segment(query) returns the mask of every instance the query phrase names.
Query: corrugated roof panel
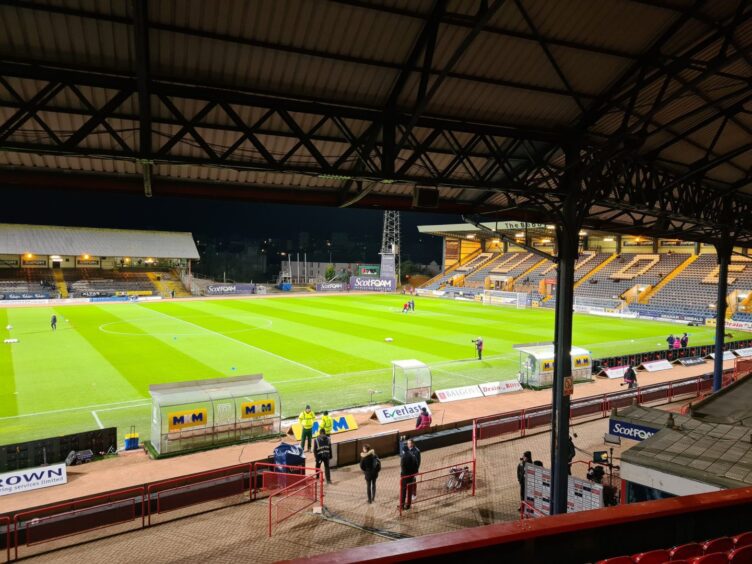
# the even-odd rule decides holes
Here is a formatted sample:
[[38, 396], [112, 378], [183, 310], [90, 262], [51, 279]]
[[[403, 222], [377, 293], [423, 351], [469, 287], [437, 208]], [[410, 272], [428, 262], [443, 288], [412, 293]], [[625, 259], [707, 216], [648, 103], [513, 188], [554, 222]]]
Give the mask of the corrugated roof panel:
[[594, 2], [587, 0], [568, 0], [564, 2], [551, 2], [547, 0], [527, 0], [522, 4], [539, 33], [560, 39], [565, 39], [599, 47], [606, 47], [639, 54], [651, 43], [676, 16], [675, 14], [649, 6], [623, 0], [611, 0], [603, 2]]
[[46, 226], [15, 224], [0, 224], [0, 254], [20, 254], [29, 253], [41, 255], [74, 255], [89, 254], [95, 256], [121, 256], [198, 259], [199, 255], [191, 234], [186, 232], [152, 231]]

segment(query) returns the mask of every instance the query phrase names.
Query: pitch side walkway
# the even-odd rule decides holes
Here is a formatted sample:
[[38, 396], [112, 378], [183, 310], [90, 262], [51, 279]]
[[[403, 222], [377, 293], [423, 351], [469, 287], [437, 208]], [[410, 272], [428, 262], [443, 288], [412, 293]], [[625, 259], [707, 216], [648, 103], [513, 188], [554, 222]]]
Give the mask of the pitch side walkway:
[[[0, 513], [73, 499], [112, 490], [142, 485], [146, 483], [261, 459], [269, 456], [280, 441], [273, 440], [239, 445], [161, 460], [151, 460], [143, 451], [136, 451], [114, 458], [68, 469], [69, 484], [18, 494], [0, 499]], [[431, 406], [434, 424], [444, 424], [531, 407], [551, 405], [551, 390], [536, 391], [526, 390], [518, 393], [460, 401], [444, 404], [436, 403]], [[333, 442], [415, 428], [414, 419], [382, 426], [370, 418], [372, 410], [352, 410], [359, 426], [358, 430], [332, 436]], [[708, 373], [713, 368], [710, 363], [693, 367], [676, 367], [669, 372], [639, 373], [640, 385], [662, 383]], [[573, 398], [592, 396], [620, 390], [621, 381], [596, 378], [596, 382], [576, 385]], [[734, 361], [724, 362], [724, 369], [733, 369]]]

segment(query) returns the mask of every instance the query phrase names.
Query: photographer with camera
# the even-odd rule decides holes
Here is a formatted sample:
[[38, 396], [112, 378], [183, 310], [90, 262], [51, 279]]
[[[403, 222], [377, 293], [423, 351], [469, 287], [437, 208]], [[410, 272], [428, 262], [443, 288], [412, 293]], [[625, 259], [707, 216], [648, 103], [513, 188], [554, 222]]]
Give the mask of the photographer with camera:
[[471, 341], [475, 344], [476, 350], [478, 356], [478, 360], [482, 360], [483, 345], [483, 339], [479, 336], [478, 338]]

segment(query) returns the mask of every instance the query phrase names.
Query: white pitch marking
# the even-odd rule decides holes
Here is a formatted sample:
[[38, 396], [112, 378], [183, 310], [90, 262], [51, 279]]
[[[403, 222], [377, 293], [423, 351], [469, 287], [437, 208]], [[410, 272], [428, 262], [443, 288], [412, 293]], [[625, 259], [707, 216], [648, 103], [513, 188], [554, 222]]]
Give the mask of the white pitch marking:
[[91, 413], [96, 421], [100, 429], [103, 429], [104, 427], [96, 412], [97, 411], [92, 410]]
[[144, 402], [144, 398], [136, 400], [130, 400], [119, 402], [108, 403], [83, 406], [47, 411], [25, 414], [16, 415], [12, 416], [0, 417], [0, 421], [5, 420], [27, 417], [35, 417], [45, 415], [61, 413], [67, 412], [87, 410], [93, 408], [101, 408], [109, 406], [115, 406], [127, 404], [132, 404], [136, 402]]
[[229, 336], [206, 328], [188, 321], [148, 308], [144, 308], [157, 314], [190, 325], [207, 332], [216, 335], [266, 354], [308, 370], [315, 372], [325, 377], [329, 378], [333, 377], [331, 375], [319, 370], [301, 363], [244, 342]]

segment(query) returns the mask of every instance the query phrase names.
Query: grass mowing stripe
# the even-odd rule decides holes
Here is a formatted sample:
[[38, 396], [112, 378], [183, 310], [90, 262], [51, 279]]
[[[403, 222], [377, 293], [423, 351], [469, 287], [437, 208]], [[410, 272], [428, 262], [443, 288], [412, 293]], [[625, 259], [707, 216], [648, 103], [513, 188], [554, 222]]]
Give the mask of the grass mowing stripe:
[[[12, 351], [13, 344], [0, 343], [0, 415], [5, 415], [12, 416], [18, 414], [18, 407], [16, 395], [16, 389], [15, 374], [13, 366]], [[0, 309], [0, 335], [3, 341], [7, 338], [12, 337], [11, 332], [6, 329], [8, 325], [8, 316], [6, 308]]]
[[310, 366], [304, 364], [256, 346], [231, 336], [209, 329], [204, 326], [188, 321], [177, 316], [172, 316], [153, 308], [145, 308], [157, 314], [171, 318], [192, 326], [203, 330], [210, 334], [226, 339], [258, 351], [276, 358], [282, 361], [287, 362], [316, 373], [325, 377], [331, 377], [327, 373]]
[[[397, 329], [393, 326], [387, 328], [382, 321], [369, 325], [341, 320], [337, 320], [336, 325], [339, 332], [372, 339], [376, 342], [383, 342], [385, 337], [391, 337], [397, 342], [410, 342], [410, 349], [434, 356], [432, 360], [467, 357], [468, 353], [468, 347], [461, 347], [460, 345], [420, 335], [416, 330], [415, 334]], [[274, 315], [295, 323], [300, 317], [299, 313], [291, 309], [287, 310], [270, 307], [266, 305], [245, 303], [240, 307], [249, 307], [256, 311], [262, 311], [269, 315]], [[305, 325], [311, 325], [317, 328], [330, 328], [332, 324], [332, 318], [310, 313], [305, 316]]]
[[[144, 336], [116, 336], [103, 334], [98, 328], [103, 324], [123, 321], [101, 306], [91, 306], [65, 312], [80, 335], [84, 337], [133, 387], [142, 397], [148, 397], [148, 384], [203, 378], [222, 377], [223, 373], [198, 361], [153, 337], [134, 324], [125, 323], [128, 332]], [[159, 365], [144, 363], [143, 359], [159, 359]]]

